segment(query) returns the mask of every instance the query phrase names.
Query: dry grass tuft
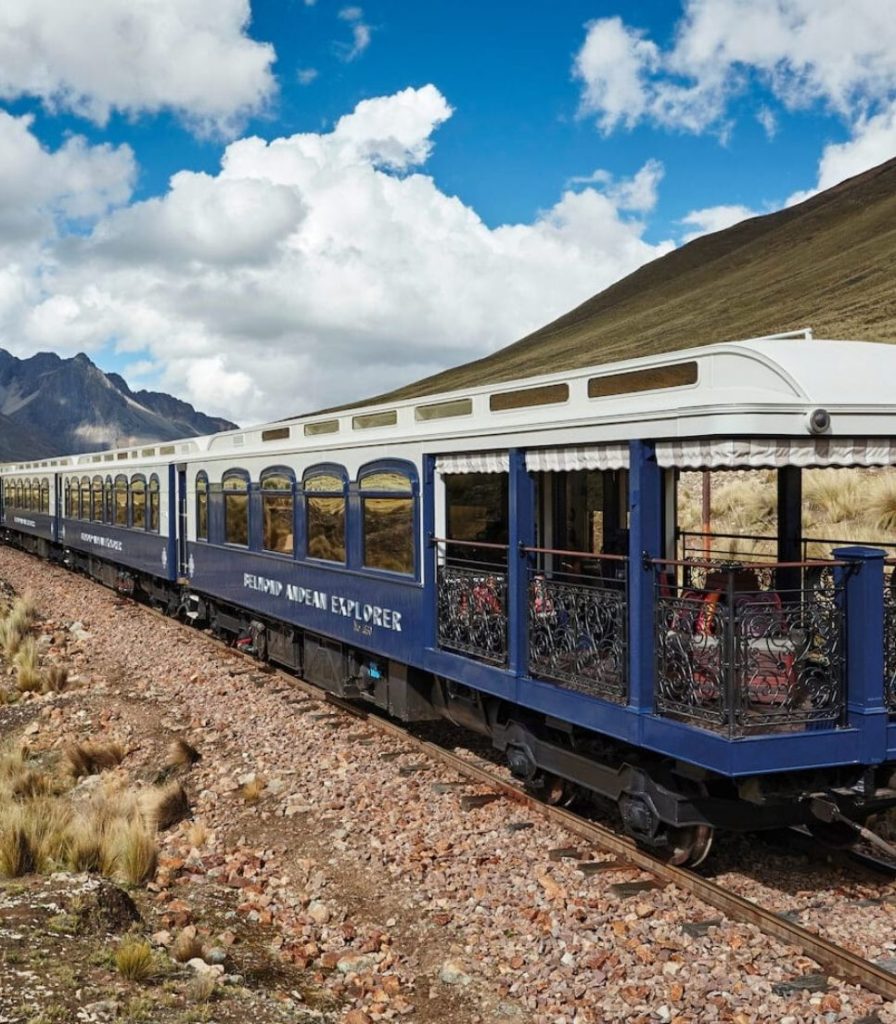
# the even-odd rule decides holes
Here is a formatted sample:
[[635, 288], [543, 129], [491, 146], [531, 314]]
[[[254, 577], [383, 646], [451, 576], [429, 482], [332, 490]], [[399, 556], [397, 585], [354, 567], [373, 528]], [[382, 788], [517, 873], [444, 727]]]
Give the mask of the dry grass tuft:
[[155, 873], [158, 854], [156, 843], [150, 831], [140, 817], [135, 817], [126, 821], [122, 821], [117, 829], [109, 835], [103, 846], [102, 864], [101, 869], [107, 876], [114, 877], [132, 885], [140, 885], [149, 880]]
[[96, 774], [101, 771], [118, 766], [127, 754], [124, 745], [117, 741], [110, 741], [103, 743], [89, 741], [82, 743], [73, 743], [65, 746], [64, 755], [69, 765], [72, 775], [76, 778]]
[[169, 744], [166, 766], [170, 768], [184, 768], [189, 767], [198, 762], [202, 756], [193, 746], [181, 737], [177, 737]]
[[246, 803], [256, 803], [260, 798], [266, 787], [266, 783], [264, 779], [256, 775], [253, 779], [243, 784], [240, 788], [240, 794]]
[[176, 962], [185, 963], [194, 958], [201, 958], [203, 950], [201, 942], [192, 929], [184, 929], [178, 935], [170, 949], [170, 955]]
[[45, 693], [61, 693], [68, 687], [68, 670], [63, 666], [56, 664], [52, 664], [47, 669], [44, 674], [42, 682], [42, 691]]
[[150, 826], [158, 830], [164, 830], [190, 816], [191, 806], [186, 792], [181, 784], [175, 781], [161, 787], [155, 787], [142, 792], [140, 799], [141, 811]]
[[36, 871], [37, 857], [28, 830], [21, 817], [7, 813], [0, 825], [0, 878], [16, 878]]
[[188, 1001], [192, 1003], [207, 1003], [213, 999], [217, 990], [217, 982], [215, 976], [209, 972], [204, 972], [196, 975], [187, 985], [185, 994]]
[[201, 848], [208, 840], [210, 836], [210, 831], [204, 822], [198, 820], [191, 823], [187, 829], [187, 838], [192, 848]]
[[869, 520], [879, 529], [891, 535], [896, 534], [896, 477], [889, 475], [881, 475], [865, 489], [865, 498]]
[[155, 972], [155, 962], [150, 944], [144, 940], [132, 938], [125, 938], [114, 954], [114, 962], [119, 973], [126, 979], [139, 982], [147, 981]]
[[34, 637], [28, 636], [21, 640], [13, 660], [16, 671], [16, 685], [18, 690], [23, 693], [30, 692], [39, 692], [42, 688], [43, 681], [39, 665], [39, 656], [37, 643]]

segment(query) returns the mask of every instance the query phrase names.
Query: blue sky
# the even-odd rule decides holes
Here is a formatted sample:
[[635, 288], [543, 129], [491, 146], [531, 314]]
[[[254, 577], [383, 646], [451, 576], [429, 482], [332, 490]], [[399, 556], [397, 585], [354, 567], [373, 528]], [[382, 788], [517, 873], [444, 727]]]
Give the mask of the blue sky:
[[85, 350], [104, 368], [122, 371], [134, 385], [169, 389], [206, 408], [247, 422], [360, 396], [505, 345], [694, 235], [790, 204], [896, 154], [896, 30], [884, 4], [865, 0], [687, 0], [683, 3], [554, 2], [466, 4], [396, 0], [159, 0], [151, 10], [127, 0], [5, 0], [0, 21], [0, 345], [20, 355], [48, 348], [67, 354]]

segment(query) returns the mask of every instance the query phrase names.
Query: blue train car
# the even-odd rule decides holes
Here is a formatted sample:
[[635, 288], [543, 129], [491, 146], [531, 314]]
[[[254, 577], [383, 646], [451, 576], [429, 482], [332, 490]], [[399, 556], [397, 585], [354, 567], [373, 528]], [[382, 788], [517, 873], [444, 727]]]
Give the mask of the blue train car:
[[[57, 472], [57, 551], [105, 583], [131, 580], [135, 591], [342, 696], [366, 701], [408, 721], [444, 717], [489, 736], [527, 786], [553, 802], [584, 792], [615, 800], [628, 832], [680, 862], [706, 857], [715, 828], [769, 828], [800, 821], [825, 838], [850, 838], [868, 816], [896, 802], [896, 606], [889, 546], [806, 537], [801, 513], [804, 472], [849, 466], [878, 474], [896, 465], [896, 407], [887, 390], [896, 349], [863, 343], [777, 337], [721, 345], [227, 432], [143, 457], [117, 452], [83, 457]], [[696, 536], [681, 519], [681, 474], [697, 470], [705, 477], [758, 470], [776, 483], [771, 531], [761, 538]], [[5, 496], [19, 470], [1, 471]]]

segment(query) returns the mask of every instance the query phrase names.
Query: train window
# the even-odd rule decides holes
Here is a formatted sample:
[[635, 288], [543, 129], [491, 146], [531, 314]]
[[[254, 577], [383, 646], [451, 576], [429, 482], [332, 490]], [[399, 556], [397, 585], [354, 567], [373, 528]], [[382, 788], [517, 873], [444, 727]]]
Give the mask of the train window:
[[377, 427], [391, 426], [397, 424], [397, 410], [388, 410], [372, 413], [353, 416], [352, 421], [352, 427], [356, 430], [369, 429]]
[[131, 526], [136, 529], [146, 529], [146, 482], [142, 475], [136, 475], [131, 478], [130, 488]]
[[318, 471], [310, 470], [306, 475], [303, 483], [305, 494], [307, 525], [307, 552], [310, 557], [344, 563], [346, 559], [345, 529], [346, 521], [345, 477], [325, 468]]
[[49, 480], [45, 478], [41, 481], [40, 488], [40, 493], [41, 497], [40, 504], [40, 511], [48, 515], [50, 510], [49, 485]]
[[489, 407], [491, 411], [503, 411], [566, 402], [569, 397], [569, 385], [563, 384], [544, 385], [536, 387], [492, 394], [489, 399]]
[[[506, 544], [508, 540], [508, 473], [466, 473], [445, 475], [445, 486], [447, 521], [447, 537], [453, 540], [480, 541], [486, 544]], [[461, 552], [464, 559], [487, 562], [499, 561], [503, 557], [500, 551], [490, 547], [455, 549], [449, 548], [450, 553], [456, 555]]]
[[262, 533], [262, 545], [264, 550], [291, 555], [294, 550], [294, 477], [290, 471], [279, 469], [265, 470], [261, 475], [262, 515], [263, 528]]
[[205, 473], [201, 472], [197, 475], [196, 484], [196, 532], [197, 540], [208, 541], [208, 481]]
[[248, 514], [249, 510], [248, 493], [249, 483], [248, 476], [243, 470], [231, 470], [224, 474], [222, 486], [224, 497], [224, 530], [226, 543], [244, 546], [248, 546], [249, 536]]
[[119, 475], [115, 477], [114, 490], [114, 524], [125, 528], [128, 524], [128, 484], [127, 477], [123, 475]]
[[160, 529], [160, 488], [158, 476], [154, 473], [150, 478], [148, 489], [148, 530], [158, 533]]
[[114, 520], [113, 484], [111, 476], [106, 476], [104, 486], [104, 522], [111, 524]]
[[91, 482], [89, 477], [83, 476], [80, 482], [80, 499], [79, 518], [83, 520], [89, 520], [91, 516]]
[[696, 384], [698, 377], [698, 365], [696, 361], [672, 364], [666, 366], [647, 369], [629, 371], [589, 378], [587, 392], [589, 398], [612, 397], [631, 393], [679, 387]]
[[72, 509], [72, 492], [70, 479], [66, 478], [64, 485], [64, 514], [66, 518], [71, 518], [73, 514]]
[[306, 436], [314, 436], [322, 434], [334, 433], [339, 431], [339, 419], [330, 419], [332, 420], [319, 421], [305, 424], [303, 429]]
[[262, 431], [261, 440], [264, 442], [286, 439], [290, 438], [290, 428], [287, 427], [266, 429]]
[[415, 408], [415, 419], [419, 422], [468, 415], [472, 414], [472, 398], [462, 398], [442, 402], [420, 405]]
[[383, 469], [362, 473], [359, 483], [361, 497], [363, 532], [363, 563], [365, 567], [410, 574], [414, 573], [414, 502], [412, 481], [409, 473], [396, 469]]
[[91, 517], [94, 521], [103, 522], [103, 482], [101, 476], [95, 476], [92, 481], [92, 512]]

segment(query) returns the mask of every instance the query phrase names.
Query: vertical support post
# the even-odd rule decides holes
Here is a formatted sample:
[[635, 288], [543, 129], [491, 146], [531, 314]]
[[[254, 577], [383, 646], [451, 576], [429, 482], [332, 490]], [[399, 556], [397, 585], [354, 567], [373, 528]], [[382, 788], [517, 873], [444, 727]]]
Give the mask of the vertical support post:
[[735, 598], [734, 572], [730, 569], [726, 575], [726, 602], [725, 613], [726, 617], [724, 644], [723, 650], [725, 659], [724, 670], [724, 687], [723, 698], [725, 702], [725, 716], [729, 738], [734, 735], [738, 721], [737, 713], [741, 702], [738, 684], [738, 634]]
[[535, 538], [535, 483], [525, 466], [525, 450], [512, 448], [509, 452], [509, 499], [508, 574], [508, 669], [515, 674], [528, 674], [528, 612], [529, 590], [528, 557], [522, 548], [534, 546]]
[[437, 642], [438, 583], [437, 570], [437, 551], [433, 540], [435, 536], [436, 503], [435, 490], [435, 457], [426, 454], [423, 459], [422, 493], [421, 497], [422, 519], [420, 558], [422, 580], [424, 585], [423, 618], [422, 625], [424, 647], [435, 647]]
[[837, 581], [845, 587], [845, 648], [846, 658], [845, 673], [848, 725], [861, 730], [860, 755], [862, 762], [868, 764], [882, 761], [886, 755], [886, 734], [888, 715], [885, 698], [884, 659], [884, 550], [864, 547], [846, 547], [833, 550], [835, 560], [850, 562], [848, 568], [837, 568]]
[[641, 713], [651, 713], [654, 706], [655, 678], [655, 567], [646, 560], [662, 556], [662, 520], [663, 502], [662, 472], [656, 461], [655, 448], [651, 442], [630, 441], [629, 500], [629, 566], [628, 570], [629, 606], [629, 706]]
[[[783, 466], [777, 470], [777, 499], [778, 519], [777, 562], [798, 562], [802, 560], [802, 469], [796, 466]], [[801, 572], [798, 567], [777, 570], [776, 589], [780, 592], [791, 592], [801, 590]]]

